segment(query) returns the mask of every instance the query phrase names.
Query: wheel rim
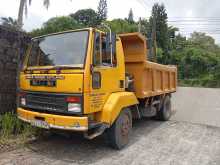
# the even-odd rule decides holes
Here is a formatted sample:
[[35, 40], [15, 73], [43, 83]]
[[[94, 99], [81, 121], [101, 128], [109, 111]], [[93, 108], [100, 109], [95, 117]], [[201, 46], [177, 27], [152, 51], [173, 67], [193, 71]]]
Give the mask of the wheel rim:
[[124, 115], [123, 119], [122, 120], [121, 130], [121, 134], [123, 137], [127, 137], [129, 133], [129, 131], [131, 127], [130, 119], [128, 115]]

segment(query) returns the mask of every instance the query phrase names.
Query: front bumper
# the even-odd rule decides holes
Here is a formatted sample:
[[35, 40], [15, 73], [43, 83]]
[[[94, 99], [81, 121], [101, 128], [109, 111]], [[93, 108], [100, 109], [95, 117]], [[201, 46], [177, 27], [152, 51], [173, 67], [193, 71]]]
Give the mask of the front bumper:
[[48, 124], [49, 128], [59, 129], [63, 130], [80, 131], [84, 131], [82, 132], [88, 131], [88, 117], [68, 116], [57, 115], [42, 113], [30, 111], [26, 110], [22, 108], [17, 108], [17, 110], [18, 118], [24, 121], [25, 122], [31, 123], [39, 118], [42, 118]]

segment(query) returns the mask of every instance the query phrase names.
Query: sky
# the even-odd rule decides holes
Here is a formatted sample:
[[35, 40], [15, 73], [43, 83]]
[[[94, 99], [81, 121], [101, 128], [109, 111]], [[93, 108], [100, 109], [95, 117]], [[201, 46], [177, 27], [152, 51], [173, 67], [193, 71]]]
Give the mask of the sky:
[[[124, 18], [128, 16], [128, 13], [131, 7], [134, 14], [135, 21], [139, 19], [139, 17], [146, 18], [150, 16], [152, 7], [155, 2], [164, 3], [168, 14], [168, 23], [180, 29], [181, 34], [188, 36], [194, 31], [206, 32], [210, 35], [215, 38], [217, 43], [220, 44], [220, 0], [154, 0], [108, 0], [108, 19], [110, 20], [116, 18]], [[96, 11], [99, 0], [51, 0], [50, 6], [48, 10], [43, 7], [43, 0], [32, 0], [32, 4], [28, 8], [28, 17], [24, 19], [24, 30], [30, 31], [33, 29], [41, 27], [43, 22], [47, 21], [51, 17], [68, 15], [75, 12], [80, 9], [91, 8]], [[0, 0], [0, 17], [9, 17], [17, 18], [17, 16], [19, 5], [19, 0]]]

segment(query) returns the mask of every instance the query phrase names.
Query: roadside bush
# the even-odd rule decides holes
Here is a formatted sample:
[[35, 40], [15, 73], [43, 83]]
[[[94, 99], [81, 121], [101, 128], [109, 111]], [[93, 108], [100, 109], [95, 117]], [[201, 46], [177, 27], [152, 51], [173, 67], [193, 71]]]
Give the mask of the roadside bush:
[[21, 135], [25, 137], [27, 137], [35, 134], [37, 130], [38, 129], [34, 128], [28, 124], [25, 123], [21, 121], [17, 118], [16, 114], [9, 112], [11, 113], [7, 113], [1, 116], [0, 117], [0, 138], [2, 139], [6, 139], [12, 137], [12, 136]]
[[215, 88], [220, 88], [220, 82], [215, 80], [207, 79], [185, 79], [183, 80], [179, 80], [179, 84], [178, 84], [179, 86], [192, 87], [200, 87]]

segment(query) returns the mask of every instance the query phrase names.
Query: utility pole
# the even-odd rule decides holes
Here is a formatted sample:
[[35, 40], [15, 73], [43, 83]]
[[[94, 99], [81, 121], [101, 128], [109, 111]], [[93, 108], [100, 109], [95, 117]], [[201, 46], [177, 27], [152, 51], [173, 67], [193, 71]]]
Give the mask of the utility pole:
[[157, 55], [156, 48], [157, 47], [156, 40], [156, 18], [154, 14], [152, 20], [153, 21], [152, 24], [153, 25], [152, 28], [152, 35], [151, 39], [152, 37], [153, 49], [153, 61], [156, 62], [157, 61], [156, 58], [156, 53]]
[[141, 33], [141, 17], [139, 17], [138, 28], [138, 32]]

